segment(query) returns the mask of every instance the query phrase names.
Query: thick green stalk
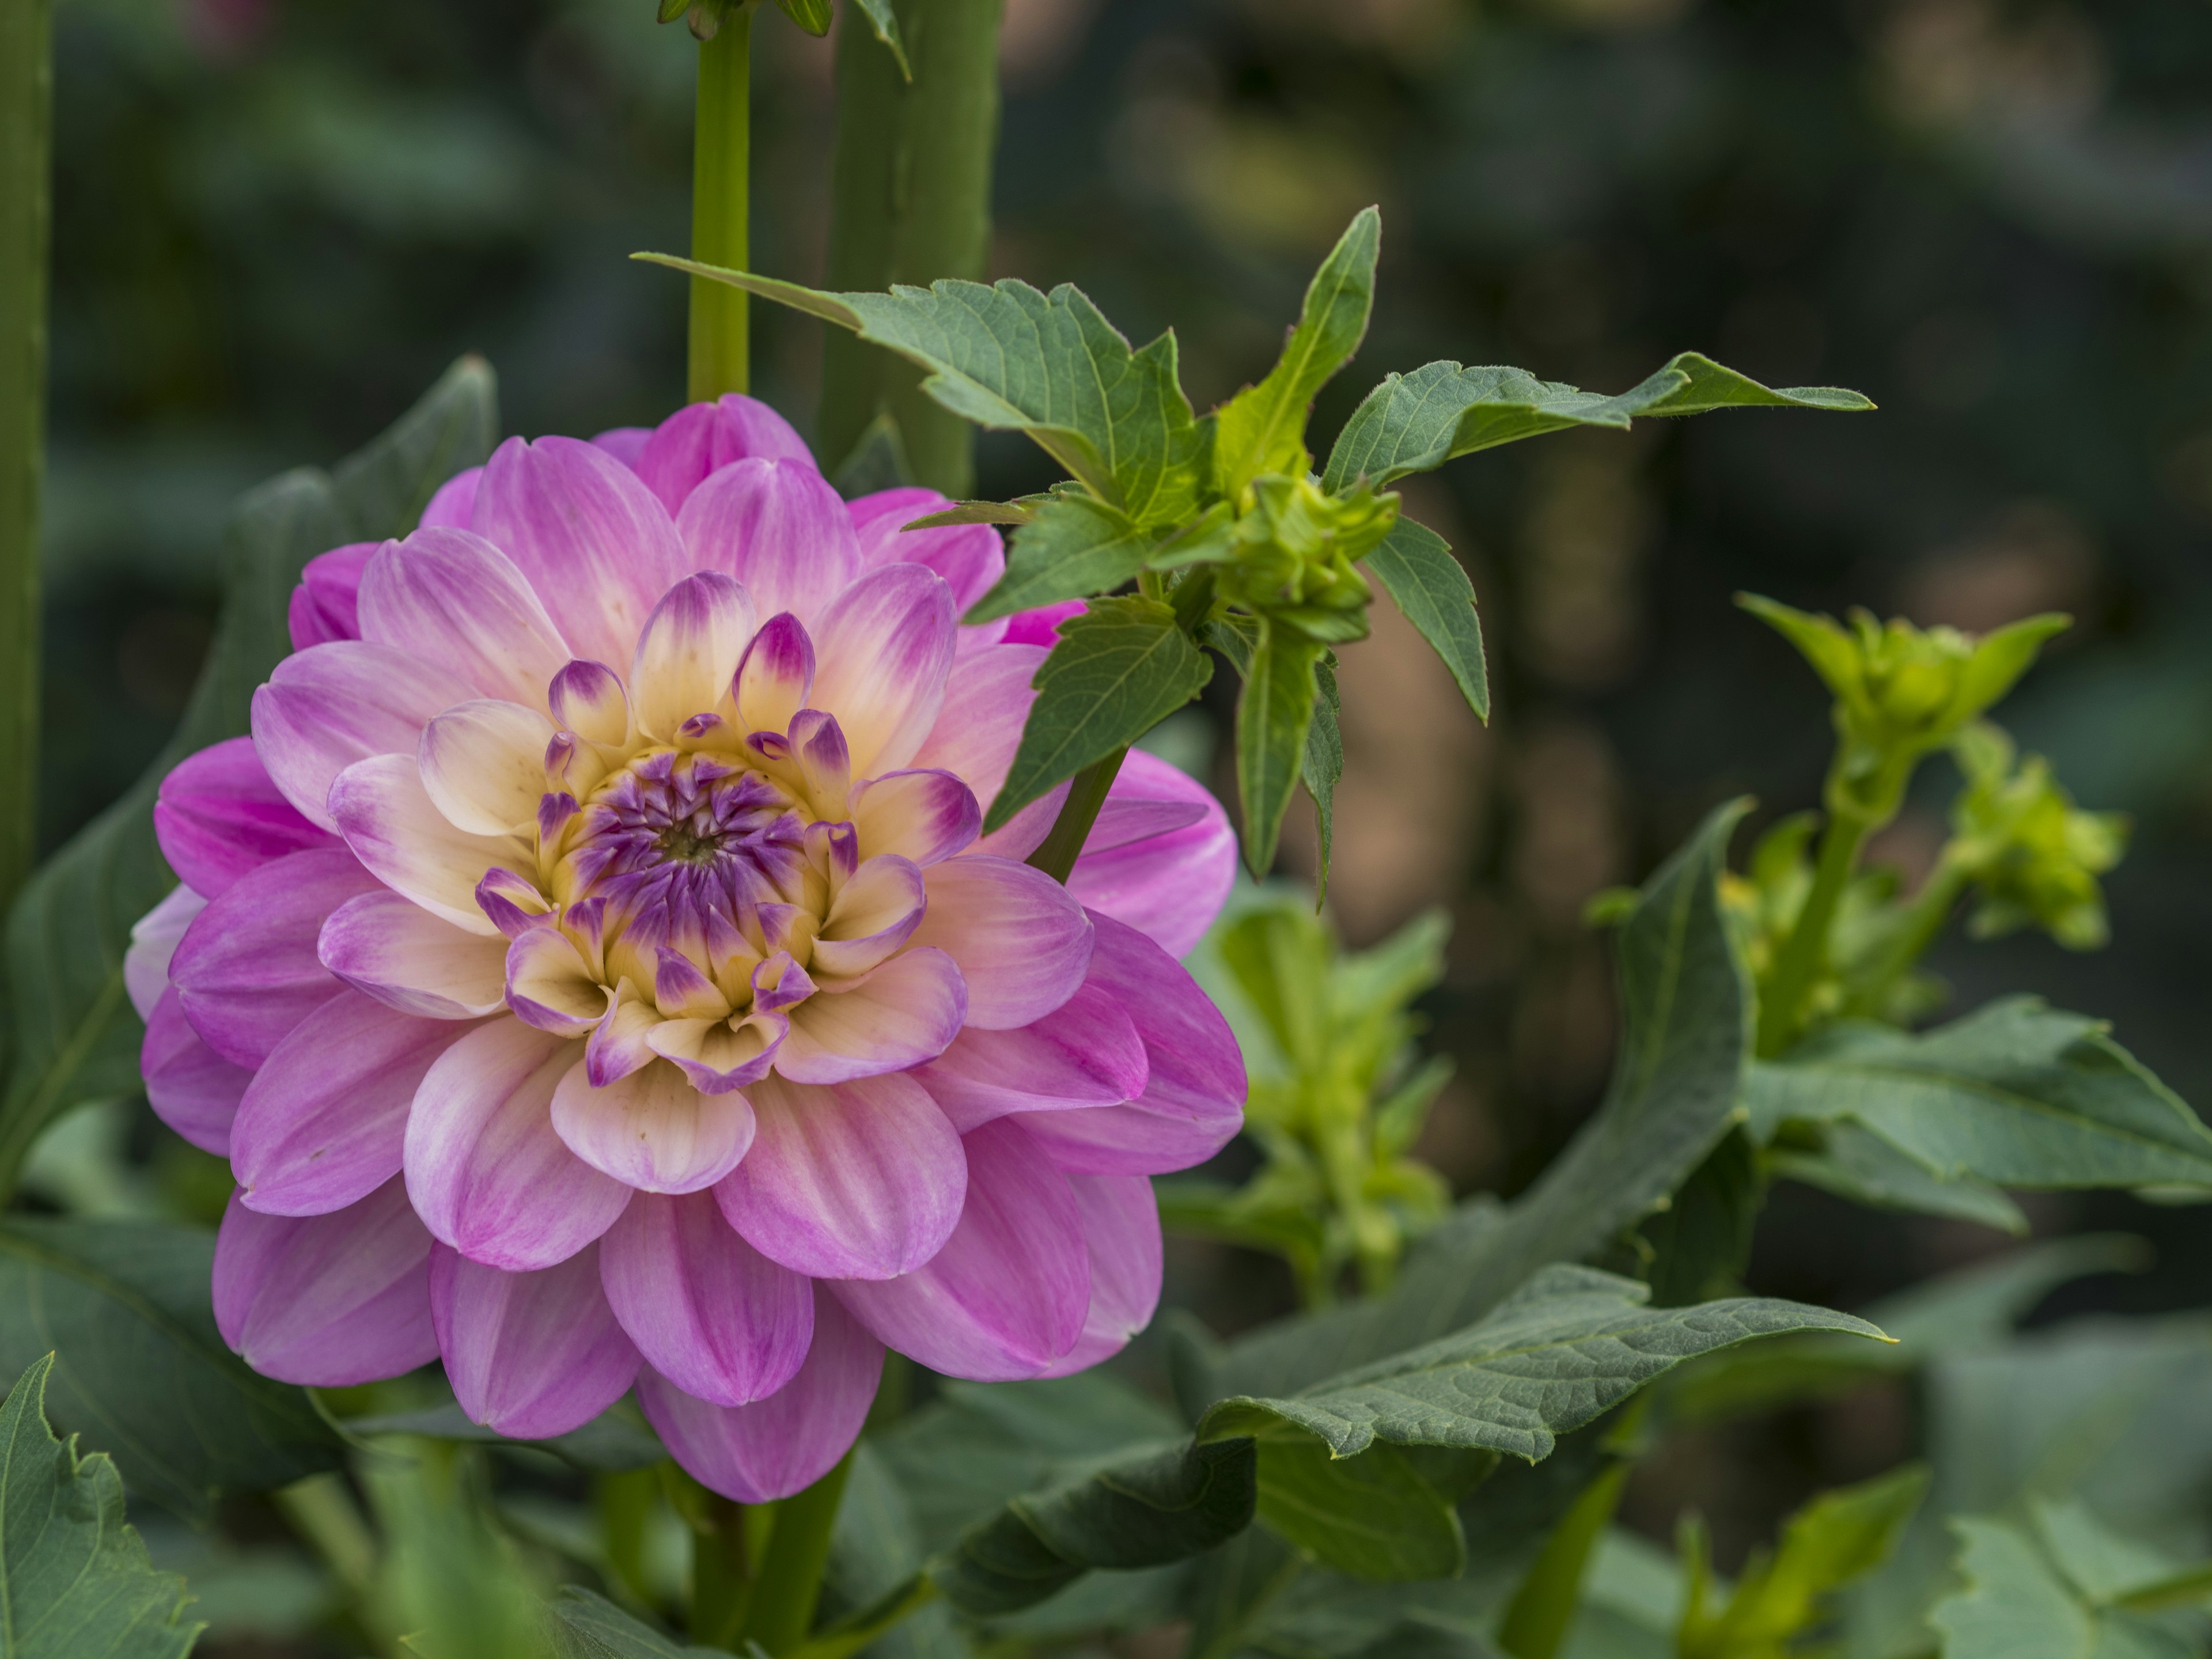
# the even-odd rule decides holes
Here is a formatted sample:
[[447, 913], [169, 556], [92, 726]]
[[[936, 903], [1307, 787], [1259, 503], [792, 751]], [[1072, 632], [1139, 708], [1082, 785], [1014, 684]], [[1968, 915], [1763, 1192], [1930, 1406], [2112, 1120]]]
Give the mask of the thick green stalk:
[[740, 1633], [779, 1659], [799, 1648], [812, 1626], [830, 1549], [832, 1528], [852, 1461], [850, 1451], [816, 1484], [778, 1503], [767, 1549]]
[[1063, 884], [1066, 882], [1128, 750], [1126, 746], [1076, 775], [1067, 796], [1048, 836], [1025, 861]]
[[693, 1553], [690, 1630], [696, 1643], [709, 1646], [730, 1646], [747, 1615], [755, 1583], [751, 1570], [751, 1532], [745, 1506], [709, 1492], [702, 1496], [700, 1514], [691, 1516]]
[[1788, 1046], [1801, 1030], [1806, 1003], [1826, 954], [1830, 933], [1838, 905], [1864, 842], [1874, 825], [1869, 819], [1856, 815], [1832, 813], [1822, 836], [1813, 884], [1793, 928], [1779, 951], [1760, 1007], [1758, 1053], [1771, 1057]]
[[[848, 15], [839, 26], [836, 64], [837, 111], [828, 286], [833, 290], [882, 290], [895, 283], [924, 285], [940, 278], [981, 278], [988, 250], [991, 171], [999, 125], [998, 40], [1002, 0], [893, 0], [914, 79], [904, 81], [890, 52]], [[915, 481], [959, 499], [973, 489], [973, 429], [922, 392], [919, 369], [837, 329], [826, 340], [817, 452], [833, 467], [851, 452], [881, 410], [894, 416]]]
[[[692, 258], [740, 271], [750, 269], [749, 220], [750, 108], [750, 7], [732, 5], [713, 37], [700, 44], [695, 134]], [[695, 277], [690, 283], [688, 395], [694, 403], [749, 390], [749, 295], [726, 284]]]
[[36, 848], [36, 780], [40, 700], [39, 503], [43, 473], [51, 188], [51, 0], [9, 0], [0, 6], [0, 914], [3, 914], [33, 867]]

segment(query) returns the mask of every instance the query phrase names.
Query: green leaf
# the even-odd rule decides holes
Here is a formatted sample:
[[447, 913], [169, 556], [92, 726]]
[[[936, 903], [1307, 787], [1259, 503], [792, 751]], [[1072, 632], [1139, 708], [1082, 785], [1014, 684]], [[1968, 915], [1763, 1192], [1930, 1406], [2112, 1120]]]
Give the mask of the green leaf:
[[832, 10], [828, 0], [776, 0], [777, 5], [791, 21], [806, 33], [818, 38], [827, 34], [832, 21]]
[[582, 1427], [548, 1438], [518, 1442], [471, 1420], [458, 1403], [452, 1403], [406, 1413], [343, 1419], [344, 1431], [356, 1437], [404, 1435], [484, 1445], [558, 1457], [580, 1469], [595, 1473], [617, 1473], [650, 1468], [666, 1459], [667, 1453], [656, 1437], [629, 1407], [618, 1404]]
[[1153, 599], [1103, 599], [1060, 625], [1060, 639], [1032, 681], [1039, 694], [1031, 708], [1007, 777], [986, 817], [986, 832], [1001, 827], [1016, 811], [1076, 773], [1126, 746], [1197, 696], [1211, 676], [1211, 661], [1176, 625], [1170, 608]]
[[1553, 1659], [1576, 1617], [1591, 1553], [1617, 1511], [1632, 1465], [1629, 1458], [1616, 1455], [1583, 1491], [1565, 1513], [1544, 1535], [1542, 1547], [1504, 1613], [1498, 1632], [1501, 1644], [1517, 1659]]
[[1356, 351], [1367, 330], [1372, 304], [1381, 231], [1380, 211], [1370, 206], [1358, 214], [1309, 285], [1301, 315], [1277, 363], [1262, 381], [1239, 392], [1216, 412], [1214, 472], [1216, 490], [1233, 501], [1259, 474], [1269, 472], [1303, 476], [1306, 470], [1304, 434], [1312, 402], [1318, 392]]
[[[1450, 1336], [1334, 1377], [1286, 1398], [1234, 1397], [1212, 1406], [1200, 1426], [1201, 1442], [1229, 1436], [1263, 1436], [1279, 1424], [1301, 1428], [1319, 1438], [1339, 1457], [1354, 1457], [1376, 1443], [1485, 1449], [1534, 1462], [1550, 1455], [1559, 1435], [1580, 1428], [1680, 1363], [1756, 1338], [1808, 1330], [1841, 1332], [1886, 1340], [1877, 1328], [1850, 1316], [1786, 1301], [1744, 1297], [1679, 1309], [1650, 1309], [1647, 1285], [1593, 1269], [1557, 1264], [1544, 1269], [1486, 1318]], [[1270, 1450], [1263, 1438], [1260, 1454], [1263, 1469]]]
[[556, 1659], [706, 1659], [721, 1650], [683, 1645], [648, 1626], [605, 1598], [578, 1585], [566, 1585], [550, 1606], [547, 1632]]
[[1282, 820], [1305, 763], [1309, 732], [1318, 690], [1316, 671], [1326, 647], [1271, 618], [1261, 617], [1258, 640], [1237, 708], [1237, 757], [1244, 857], [1249, 869], [1262, 879], [1273, 866]]
[[47, 1221], [15, 1218], [0, 1224], [0, 1372], [58, 1351], [52, 1385], [52, 1414], [113, 1456], [134, 1490], [198, 1522], [208, 1520], [221, 1493], [271, 1490], [340, 1463], [343, 1443], [301, 1389], [255, 1375], [228, 1349], [216, 1328], [209, 1301], [214, 1237], [195, 1230], [162, 1224]]
[[1472, 710], [1486, 722], [1490, 715], [1486, 659], [1472, 583], [1442, 537], [1401, 515], [1382, 543], [1368, 554], [1364, 563], [1449, 668]]
[[0, 1651], [12, 1659], [182, 1659], [204, 1626], [178, 1622], [189, 1597], [182, 1577], [155, 1571], [138, 1534], [125, 1520], [123, 1484], [112, 1461], [100, 1453], [79, 1459], [74, 1444], [58, 1441], [43, 1416], [45, 1389], [54, 1360], [49, 1356], [33, 1361], [0, 1405]]
[[1259, 1437], [1257, 1517], [1325, 1566], [1371, 1582], [1400, 1582], [1455, 1577], [1467, 1565], [1466, 1547], [1456, 1512], [1421, 1476], [1407, 1454], [1389, 1444], [1373, 1446], [1358, 1457], [1340, 1458], [1323, 1443], [1302, 1431], [1271, 1426]]
[[923, 516], [900, 527], [905, 531], [982, 524], [1019, 526], [1034, 522], [1042, 506], [1053, 498], [1050, 495], [1022, 498], [1011, 501], [964, 501], [939, 513]]
[[1117, 508], [1090, 496], [1070, 492], [1054, 495], [1022, 525], [1011, 540], [1005, 574], [962, 620], [973, 626], [1029, 609], [1110, 591], [1133, 579], [1146, 566], [1154, 538]]
[[1334, 653], [1327, 653], [1316, 663], [1317, 691], [1300, 774], [1316, 810], [1318, 842], [1317, 902], [1326, 897], [1333, 842], [1334, 791], [1342, 779], [1344, 754], [1340, 726], [1340, 701]]
[[1170, 528], [1194, 514], [1208, 474], [1205, 460], [1212, 428], [1195, 420], [1177, 381], [1176, 344], [1171, 331], [1135, 352], [1080, 291], [1065, 283], [1047, 295], [1012, 278], [989, 285], [945, 278], [925, 289], [901, 286], [887, 293], [830, 293], [659, 253], [633, 257], [729, 284], [844, 327], [930, 371], [923, 388], [943, 406], [981, 426], [1026, 432], [1091, 492], [1148, 528]]
[[1182, 1610], [1192, 1626], [1183, 1659], [1229, 1659], [1243, 1648], [1248, 1632], [1280, 1592], [1304, 1567], [1303, 1559], [1275, 1533], [1265, 1528], [1251, 1527], [1200, 1559], [1184, 1590]]
[[1779, 1149], [1767, 1154], [1766, 1165], [1774, 1177], [1796, 1180], [1860, 1205], [1968, 1221], [2024, 1238], [2031, 1230], [2029, 1221], [2019, 1206], [1999, 1188], [1971, 1177], [1946, 1180], [1877, 1135], [1847, 1120], [1827, 1124], [1820, 1150]]
[[1457, 456], [1573, 426], [1626, 428], [1635, 416], [1685, 415], [1737, 406], [1790, 406], [1845, 411], [1870, 410], [1875, 405], [1857, 392], [1825, 386], [1771, 390], [1696, 353], [1683, 353], [1629, 391], [1612, 398], [1541, 380], [1517, 368], [1436, 362], [1407, 374], [1389, 374], [1354, 411], [1330, 453], [1323, 486], [1335, 493], [1364, 474], [1377, 489], [1407, 474], [1432, 469]]
[[909, 82], [913, 78], [910, 64], [904, 47], [896, 16], [890, 0], [856, 0], [877, 40], [891, 53], [903, 79]]
[[1679, 1190], [1667, 1207], [1646, 1220], [1640, 1231], [1654, 1253], [1644, 1275], [1660, 1306], [1684, 1305], [1730, 1294], [1740, 1287], [1765, 1189], [1753, 1144], [1739, 1127], [1731, 1128]]
[[0, 1193], [9, 1188], [33, 1139], [58, 1113], [80, 1101], [136, 1091], [141, 1028], [125, 997], [121, 970], [131, 927], [174, 884], [155, 845], [149, 814], [160, 780], [185, 755], [247, 730], [251, 694], [290, 648], [286, 617], [289, 596], [306, 560], [341, 543], [404, 534], [441, 483], [488, 454], [497, 429], [491, 373], [480, 358], [464, 358], [386, 433], [326, 476], [307, 469], [285, 474], [251, 491], [234, 507], [225, 541], [225, 601], [216, 641], [176, 736], [125, 794], [44, 864], [24, 889], [6, 921], [5, 963], [14, 1030], [5, 1094], [0, 1097]]
[[2212, 1187], [2212, 1134], [2189, 1108], [2108, 1036], [2104, 1023], [2051, 1009], [2035, 998], [2003, 999], [1954, 1023], [1919, 1036], [1857, 1021], [1832, 1026], [1780, 1060], [1753, 1066], [1747, 1091], [1753, 1133], [1770, 1139], [1784, 1122], [1856, 1121], [1945, 1181], [1968, 1177], [2008, 1187], [2071, 1188], [2179, 1184]]
[[1958, 1517], [1950, 1525], [1960, 1545], [1957, 1567], [1965, 1586], [1936, 1605], [1928, 1620], [1942, 1637], [1944, 1659], [2088, 1659], [2097, 1642], [2096, 1621], [2029, 1534], [2008, 1524], [1991, 1519]]

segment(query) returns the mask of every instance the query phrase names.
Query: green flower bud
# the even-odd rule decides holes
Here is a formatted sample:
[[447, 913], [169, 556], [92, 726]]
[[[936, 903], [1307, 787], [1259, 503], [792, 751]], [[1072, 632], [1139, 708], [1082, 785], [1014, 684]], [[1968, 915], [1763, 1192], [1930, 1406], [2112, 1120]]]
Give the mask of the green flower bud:
[[2129, 823], [2124, 816], [2079, 811], [2041, 757], [2030, 756], [2015, 766], [2011, 739], [1992, 726], [1977, 724], [1961, 733], [1953, 750], [1969, 782], [1954, 806], [1952, 857], [1977, 890], [1978, 902], [1968, 927], [1976, 937], [1992, 937], [2033, 925], [2069, 950], [2100, 948], [2109, 937], [2106, 908], [2098, 878], [2115, 866], [2124, 851]]
[[1298, 629], [1310, 638], [1334, 644], [1364, 637], [1372, 590], [1355, 564], [1383, 539], [1396, 521], [1400, 498], [1394, 493], [1376, 495], [1364, 482], [1343, 496], [1328, 495], [1311, 479], [1263, 474], [1249, 489], [1246, 503], [1211, 556], [1224, 565], [1217, 581], [1222, 599]]

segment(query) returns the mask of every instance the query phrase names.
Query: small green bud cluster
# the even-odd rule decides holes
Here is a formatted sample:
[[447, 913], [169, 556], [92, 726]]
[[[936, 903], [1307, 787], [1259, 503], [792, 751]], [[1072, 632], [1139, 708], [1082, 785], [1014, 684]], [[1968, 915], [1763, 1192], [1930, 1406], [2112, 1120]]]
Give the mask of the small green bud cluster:
[[2100, 948], [2110, 936], [2100, 878], [2117, 865], [2124, 851], [2129, 825], [2124, 815], [2080, 811], [2039, 755], [2014, 764], [2014, 746], [2006, 733], [1984, 722], [1966, 728], [1952, 747], [1968, 783], [1953, 808], [1954, 839], [1947, 853], [1977, 890], [1978, 902], [1968, 926], [1975, 937], [1994, 937], [2031, 926], [2040, 927], [2063, 946], [2078, 950]]
[[1260, 476], [1249, 489], [1243, 508], [1227, 527], [1217, 587], [1223, 599], [1291, 628], [1316, 641], [1334, 645], [1366, 637], [1372, 590], [1356, 563], [1382, 541], [1396, 522], [1400, 498], [1395, 492], [1376, 495], [1364, 480], [1346, 495], [1331, 496], [1310, 477], [1294, 478], [1278, 474]]

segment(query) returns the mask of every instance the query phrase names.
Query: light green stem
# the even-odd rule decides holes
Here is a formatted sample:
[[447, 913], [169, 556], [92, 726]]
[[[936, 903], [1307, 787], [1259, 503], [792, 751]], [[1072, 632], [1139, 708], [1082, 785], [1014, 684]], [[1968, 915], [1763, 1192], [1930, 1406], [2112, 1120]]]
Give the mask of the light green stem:
[[51, 188], [51, 0], [9, 0], [0, 6], [0, 915], [4, 914], [33, 865], [36, 851], [36, 791], [40, 698], [39, 509], [44, 452]]
[[711, 1492], [703, 1498], [703, 1516], [693, 1517], [693, 1567], [690, 1629], [696, 1643], [709, 1646], [730, 1646], [748, 1613], [754, 1581], [750, 1568], [750, 1534], [744, 1506]]
[[1067, 880], [1129, 749], [1125, 746], [1074, 775], [1069, 793], [1046, 838], [1025, 861], [1063, 884]]
[[[732, 270], [749, 270], [750, 59], [750, 7], [732, 6], [712, 38], [699, 46], [695, 141], [692, 258]], [[749, 295], [727, 284], [694, 276], [690, 283], [688, 395], [694, 403], [749, 390]]]
[[881, 1598], [819, 1632], [793, 1650], [789, 1659], [848, 1659], [935, 1599], [938, 1592], [934, 1583], [927, 1573], [919, 1573]]
[[1874, 824], [1865, 817], [1832, 812], [1822, 836], [1813, 884], [1791, 932], [1778, 952], [1760, 1007], [1758, 1051], [1762, 1057], [1781, 1053], [1801, 1031], [1807, 1002], [1827, 952], [1830, 932], [1843, 894], [1856, 863], [1858, 854]]
[[834, 1523], [852, 1461], [850, 1450], [830, 1472], [811, 1486], [777, 1504], [774, 1525], [742, 1627], [742, 1638], [757, 1643], [775, 1659], [781, 1659], [799, 1648], [811, 1628], [827, 1563]]
[[297, 1534], [318, 1553], [349, 1597], [358, 1605], [372, 1588], [378, 1555], [376, 1540], [343, 1478], [333, 1472], [310, 1476], [273, 1493], [273, 1502]]

